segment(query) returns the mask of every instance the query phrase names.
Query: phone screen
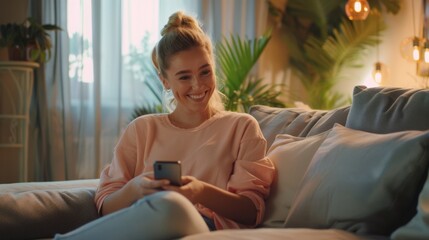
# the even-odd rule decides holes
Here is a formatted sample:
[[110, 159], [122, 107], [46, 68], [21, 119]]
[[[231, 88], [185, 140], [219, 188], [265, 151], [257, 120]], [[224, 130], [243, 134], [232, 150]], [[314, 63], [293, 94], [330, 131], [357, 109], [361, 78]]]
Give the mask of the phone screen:
[[171, 185], [181, 186], [181, 165], [180, 161], [155, 161], [154, 164], [154, 175], [155, 179], [167, 179], [169, 180]]

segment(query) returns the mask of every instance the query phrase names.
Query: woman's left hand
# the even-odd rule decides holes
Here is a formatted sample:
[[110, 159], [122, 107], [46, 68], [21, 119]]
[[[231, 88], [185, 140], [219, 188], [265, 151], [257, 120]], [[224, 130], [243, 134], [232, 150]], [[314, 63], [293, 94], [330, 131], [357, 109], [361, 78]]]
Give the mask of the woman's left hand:
[[205, 183], [192, 176], [182, 176], [182, 186], [178, 186], [170, 185], [161, 187], [165, 190], [169, 190], [177, 192], [181, 194], [187, 198], [194, 204], [199, 202], [199, 198], [204, 190]]

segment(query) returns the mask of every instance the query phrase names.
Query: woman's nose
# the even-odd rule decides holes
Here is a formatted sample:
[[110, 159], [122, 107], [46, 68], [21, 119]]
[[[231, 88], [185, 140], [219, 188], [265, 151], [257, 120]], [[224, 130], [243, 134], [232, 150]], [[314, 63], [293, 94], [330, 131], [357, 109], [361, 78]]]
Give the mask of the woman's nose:
[[192, 87], [193, 89], [197, 89], [199, 88], [201, 84], [200, 81], [197, 76], [193, 76], [192, 81]]

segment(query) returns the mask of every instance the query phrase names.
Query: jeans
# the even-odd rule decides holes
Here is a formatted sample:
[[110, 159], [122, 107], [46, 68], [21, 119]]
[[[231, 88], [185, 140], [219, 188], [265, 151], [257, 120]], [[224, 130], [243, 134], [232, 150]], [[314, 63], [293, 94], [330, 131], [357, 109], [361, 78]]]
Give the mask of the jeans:
[[144, 197], [129, 207], [102, 217], [65, 234], [59, 234], [55, 235], [55, 239], [104, 239], [102, 240], [115, 239], [173, 239], [182, 237], [193, 234], [209, 232], [209, 229], [206, 223], [190, 201], [180, 194], [172, 191], [163, 191]]

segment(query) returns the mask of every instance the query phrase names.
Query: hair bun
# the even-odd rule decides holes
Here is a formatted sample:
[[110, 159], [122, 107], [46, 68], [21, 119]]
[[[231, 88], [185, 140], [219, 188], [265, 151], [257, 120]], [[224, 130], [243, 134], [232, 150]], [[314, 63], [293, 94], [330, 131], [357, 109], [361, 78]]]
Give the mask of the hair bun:
[[163, 28], [161, 31], [161, 36], [163, 36], [167, 33], [170, 32], [175, 31], [180, 28], [185, 28], [197, 30], [203, 31], [202, 30], [198, 23], [196, 19], [190, 16], [186, 15], [181, 11], [178, 11], [170, 16], [168, 22]]

